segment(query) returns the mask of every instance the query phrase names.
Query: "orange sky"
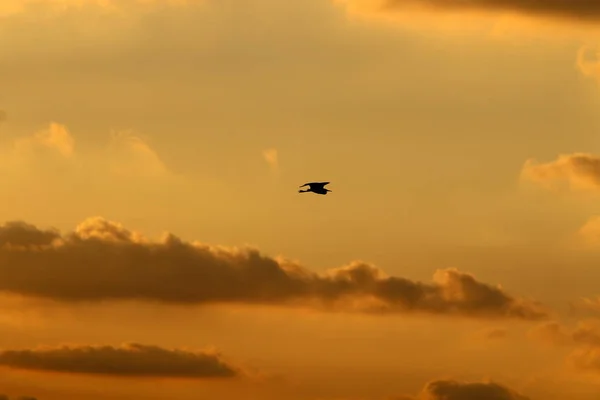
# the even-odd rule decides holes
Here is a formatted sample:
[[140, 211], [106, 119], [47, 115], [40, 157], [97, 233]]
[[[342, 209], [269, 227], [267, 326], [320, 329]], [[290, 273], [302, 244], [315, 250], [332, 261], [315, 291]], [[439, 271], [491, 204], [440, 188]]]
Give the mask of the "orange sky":
[[[304, 400], [597, 400], [600, 389], [600, 74], [600, 5], [575, 1], [482, 0], [478, 2], [423, 0], [4, 0], [0, 8], [0, 172], [3, 179], [0, 222], [0, 399], [179, 400], [195, 399]], [[331, 181], [329, 195], [298, 194], [296, 187], [308, 181]]]

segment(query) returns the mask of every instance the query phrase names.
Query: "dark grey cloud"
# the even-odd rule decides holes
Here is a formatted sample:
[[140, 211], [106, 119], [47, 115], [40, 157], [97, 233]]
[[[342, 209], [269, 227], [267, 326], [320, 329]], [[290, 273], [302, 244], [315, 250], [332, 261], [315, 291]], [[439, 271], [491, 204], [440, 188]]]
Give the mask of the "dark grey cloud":
[[525, 396], [510, 388], [498, 383], [492, 382], [463, 382], [452, 380], [435, 380], [426, 384], [422, 391], [416, 396], [403, 395], [399, 396], [391, 397], [385, 400], [532, 400]]
[[482, 283], [471, 275], [454, 269], [438, 270], [429, 284], [387, 274], [374, 266], [358, 261], [319, 275], [293, 262], [267, 256], [254, 249], [229, 249], [184, 241], [169, 233], [162, 241], [154, 242], [103, 218], [91, 218], [79, 225], [74, 232], [64, 235], [55, 230], [42, 230], [27, 224], [12, 222], [0, 227], [0, 291], [64, 301], [145, 300], [177, 304], [192, 304], [236, 302], [242, 303], [314, 306], [331, 310], [381, 313], [425, 312], [435, 314], [524, 319], [543, 319], [547, 313], [536, 303], [515, 298], [499, 287]]
[[530, 400], [530, 399], [507, 387], [497, 383], [491, 382], [482, 382], [468, 383], [449, 380], [437, 380], [427, 384], [420, 397], [429, 400], [520, 400]]
[[533, 16], [552, 17], [574, 20], [585, 21], [596, 21], [600, 20], [600, 2], [593, 0], [386, 0], [384, 4], [384, 8], [391, 9], [409, 6], [420, 6], [435, 9], [442, 11], [446, 10], [450, 11], [473, 10], [500, 12], [515, 12]]
[[106, 346], [89, 346], [73, 347], [65, 346], [56, 348], [17, 350], [7, 350], [0, 353], [0, 365], [17, 369], [71, 373], [110, 375], [128, 377], [159, 377], [182, 378], [232, 378], [240, 375], [240, 370], [224, 361], [219, 354], [207, 352], [196, 352], [167, 349], [161, 347], [138, 344], [128, 344], [120, 347]]

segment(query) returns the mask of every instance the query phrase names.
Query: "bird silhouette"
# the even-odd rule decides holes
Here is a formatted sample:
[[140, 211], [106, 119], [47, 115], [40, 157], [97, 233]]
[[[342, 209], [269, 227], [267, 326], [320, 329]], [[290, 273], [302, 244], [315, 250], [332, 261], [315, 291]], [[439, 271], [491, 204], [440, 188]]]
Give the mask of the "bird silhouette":
[[301, 188], [309, 185], [309, 189], [305, 190], [299, 190], [299, 193], [312, 192], [317, 194], [326, 195], [327, 193], [332, 191], [323, 187], [330, 183], [331, 182], [310, 182], [312, 183], [307, 183], [299, 187]]

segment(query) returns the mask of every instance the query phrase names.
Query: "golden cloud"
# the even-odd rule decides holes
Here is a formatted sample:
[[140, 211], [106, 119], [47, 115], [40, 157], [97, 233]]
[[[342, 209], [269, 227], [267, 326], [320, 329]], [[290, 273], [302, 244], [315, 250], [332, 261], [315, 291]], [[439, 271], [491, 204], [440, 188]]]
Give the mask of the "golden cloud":
[[437, 270], [432, 283], [424, 283], [389, 275], [369, 264], [357, 261], [321, 274], [315, 273], [296, 263], [280, 258], [268, 257], [255, 249], [222, 248], [194, 242], [186, 242], [171, 234], [166, 234], [161, 241], [152, 241], [113, 222], [95, 216], [81, 223], [73, 232], [63, 235], [54, 229], [43, 230], [22, 222], [10, 222], [0, 227], [0, 291], [62, 301], [144, 300], [176, 304], [240, 303], [314, 307], [333, 311], [362, 312], [381, 314], [420, 312], [433, 314], [533, 320], [546, 318], [547, 313], [539, 304], [511, 296], [500, 287], [482, 283], [471, 275], [454, 269]]
[[[103, 150], [88, 152], [76, 152], [76, 140], [67, 127], [61, 123], [51, 122], [48, 127], [28, 136], [17, 138], [13, 143], [13, 148], [4, 155], [8, 165], [2, 165], [11, 168], [18, 168], [31, 163], [43, 171], [47, 170], [58, 158], [63, 163], [68, 159], [68, 164], [61, 164], [68, 171], [80, 172], [84, 170], [108, 172], [115, 176], [127, 178], [168, 179], [175, 181], [181, 181], [181, 177], [172, 173], [149, 142], [139, 134], [130, 130], [116, 131], [111, 131], [107, 146]], [[10, 166], [11, 161], [16, 164]]]
[[557, 189], [566, 185], [568, 189], [590, 189], [595, 190], [600, 189], [600, 157], [586, 153], [574, 153], [572, 154], [560, 154], [556, 160], [545, 163], [539, 163], [533, 159], [527, 160], [522, 169], [521, 174], [522, 179], [531, 181], [540, 185], [548, 189]]
[[16, 151], [27, 151], [41, 147], [51, 149], [57, 152], [64, 157], [69, 157], [73, 155], [74, 149], [74, 139], [66, 126], [52, 121], [47, 129], [42, 130], [36, 133], [32, 136], [19, 139], [15, 142]]
[[64, 346], [60, 347], [20, 350], [7, 350], [0, 352], [0, 365], [16, 369], [69, 373], [107, 375], [127, 377], [153, 377], [198, 379], [205, 378], [231, 378], [241, 375], [240, 369], [224, 361], [218, 353], [207, 351], [194, 352], [133, 343], [117, 347], [109, 346]]

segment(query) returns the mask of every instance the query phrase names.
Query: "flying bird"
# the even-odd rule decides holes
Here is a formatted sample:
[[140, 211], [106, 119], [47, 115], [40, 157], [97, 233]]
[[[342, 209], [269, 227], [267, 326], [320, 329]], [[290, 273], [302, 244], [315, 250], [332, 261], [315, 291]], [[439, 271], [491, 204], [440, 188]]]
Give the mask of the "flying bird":
[[309, 189], [305, 190], [299, 190], [299, 193], [312, 192], [317, 194], [326, 195], [327, 193], [332, 191], [323, 187], [330, 183], [331, 182], [313, 182], [311, 183], [307, 183], [299, 187], [301, 188], [309, 185]]

